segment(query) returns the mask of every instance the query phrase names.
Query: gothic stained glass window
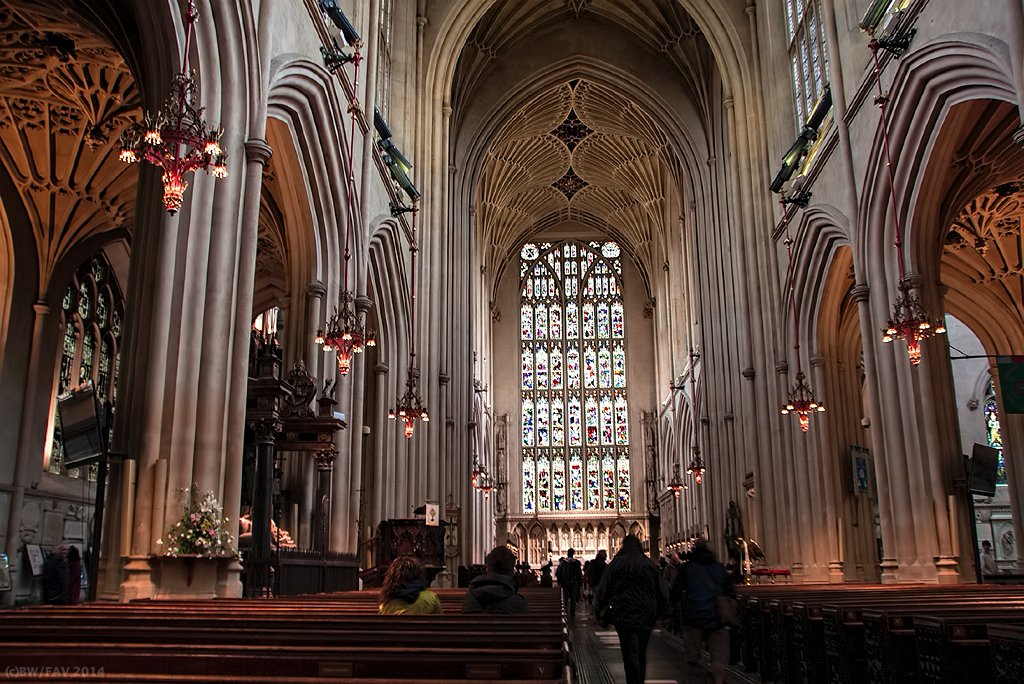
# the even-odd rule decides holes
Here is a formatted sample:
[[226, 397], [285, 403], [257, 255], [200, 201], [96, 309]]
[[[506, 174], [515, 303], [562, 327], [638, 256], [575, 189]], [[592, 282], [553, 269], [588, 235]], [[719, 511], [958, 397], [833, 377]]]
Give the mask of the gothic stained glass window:
[[984, 415], [986, 434], [988, 444], [999, 451], [996, 475], [996, 484], [1007, 485], [1007, 478], [999, 417], [999, 413], [994, 390], [994, 386], [990, 383], [984, 406]]
[[785, 4], [790, 57], [798, 128], [803, 126], [815, 104], [825, 90], [829, 77], [828, 71], [829, 67], [820, 0], [783, 0]]
[[[119, 367], [119, 349], [124, 303], [105, 255], [99, 254], [84, 263], [69, 283], [62, 301], [60, 323], [61, 347], [55, 392], [60, 395], [73, 390], [84, 384], [92, 383], [99, 399], [114, 399]], [[95, 478], [94, 469], [85, 468], [66, 470], [63, 465], [63, 453], [58, 416], [55, 409], [47, 468], [50, 473]]]
[[616, 242], [583, 242], [571, 240], [557, 243], [527, 243], [520, 253], [521, 302], [520, 315], [522, 430], [523, 439], [522, 498], [524, 512], [613, 511], [631, 509], [626, 358], [627, 343], [623, 297], [621, 251]]

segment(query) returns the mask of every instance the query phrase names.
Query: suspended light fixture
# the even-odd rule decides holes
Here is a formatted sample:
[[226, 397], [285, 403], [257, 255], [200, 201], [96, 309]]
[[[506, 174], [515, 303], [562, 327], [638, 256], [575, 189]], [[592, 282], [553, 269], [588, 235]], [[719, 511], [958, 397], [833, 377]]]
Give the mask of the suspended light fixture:
[[328, 14], [340, 29], [347, 43], [355, 47], [354, 59], [348, 60], [354, 63], [353, 94], [349, 104], [350, 129], [346, 181], [350, 200], [347, 204], [348, 218], [345, 233], [343, 272], [343, 288], [339, 295], [339, 302], [333, 315], [328, 322], [326, 331], [318, 329], [314, 342], [322, 347], [325, 352], [335, 351], [339, 374], [347, 375], [351, 367], [353, 355], [361, 353], [368, 347], [376, 347], [376, 339], [372, 328], [359, 321], [358, 315], [354, 308], [355, 294], [349, 287], [349, 263], [351, 256], [351, 237], [355, 223], [355, 203], [350, 199], [355, 197], [354, 168], [354, 147], [357, 115], [360, 109], [357, 99], [361, 41], [334, 0], [320, 0], [321, 9]]
[[919, 365], [922, 357], [921, 342], [932, 337], [946, 332], [943, 317], [933, 317], [925, 308], [919, 297], [913, 291], [913, 285], [906, 272], [901, 226], [895, 190], [894, 173], [888, 133], [888, 97], [883, 94], [881, 83], [881, 69], [878, 51], [884, 46], [873, 36], [868, 45], [872, 52], [877, 92], [875, 102], [881, 112], [882, 135], [895, 231], [894, 246], [896, 250], [899, 272], [898, 293], [891, 315], [883, 332], [882, 342], [891, 342], [901, 338], [906, 344], [909, 361], [913, 365]]
[[128, 164], [145, 161], [162, 168], [163, 202], [166, 209], [172, 216], [181, 208], [184, 194], [189, 184], [185, 176], [200, 168], [216, 178], [225, 178], [228, 172], [221, 144], [223, 129], [208, 127], [203, 117], [204, 108], [195, 105], [198, 86], [194, 76], [188, 69], [188, 56], [191, 46], [194, 25], [199, 16], [195, 0], [188, 0], [186, 15], [186, 33], [181, 70], [172, 80], [169, 96], [154, 118], [147, 115], [144, 123], [134, 122], [121, 134], [119, 159]]
[[787, 252], [787, 278], [788, 292], [791, 303], [791, 313], [793, 320], [793, 345], [797, 371], [794, 384], [789, 392], [788, 401], [780, 408], [783, 415], [793, 414], [798, 417], [800, 430], [808, 433], [810, 424], [809, 417], [812, 413], [825, 411], [824, 405], [816, 399], [803, 371], [800, 350], [799, 321], [795, 293], [792, 250], [792, 240], [789, 230], [791, 215], [787, 209], [787, 200], [783, 194], [780, 199], [786, 236], [784, 242]]
[[690, 369], [690, 401], [693, 430], [692, 460], [687, 470], [694, 476], [695, 484], [700, 485], [702, 483], [705, 466], [701, 456], [698, 440], [698, 424], [696, 404], [696, 361], [700, 358], [700, 354], [692, 346], [689, 351]]
[[679, 498], [683, 489], [687, 488], [684, 482], [681, 480], [679, 464], [675, 463], [673, 466], [673, 476], [668, 485], [668, 489], [672, 491], [676, 499]]
[[416, 299], [416, 265], [418, 249], [417, 236], [417, 224], [418, 206], [414, 203], [412, 209], [412, 235], [410, 244], [411, 260], [411, 277], [410, 290], [411, 294], [410, 309], [410, 345], [408, 374], [406, 384], [406, 392], [399, 400], [397, 407], [389, 411], [389, 418], [394, 420], [400, 417], [404, 423], [404, 433], [407, 439], [413, 436], [415, 425], [417, 420], [429, 422], [429, 415], [419, 395], [418, 389], [419, 371], [415, 363], [416, 352], [415, 348], [416, 329], [415, 325]]

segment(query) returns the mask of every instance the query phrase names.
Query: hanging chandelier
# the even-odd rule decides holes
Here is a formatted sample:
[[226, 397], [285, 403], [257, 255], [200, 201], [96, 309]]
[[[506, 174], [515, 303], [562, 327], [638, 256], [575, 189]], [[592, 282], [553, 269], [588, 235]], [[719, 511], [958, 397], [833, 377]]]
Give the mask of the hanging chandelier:
[[479, 479], [478, 489], [486, 498], [496, 488], [492, 477], [489, 474], [485, 473]]
[[786, 415], [791, 413], [798, 416], [801, 432], [809, 432], [809, 416], [816, 412], [824, 412], [825, 408], [815, 398], [812, 390], [806, 380], [806, 376], [802, 371], [798, 371], [795, 384], [790, 391], [788, 400], [781, 410], [781, 414]]
[[[349, 263], [351, 256], [351, 237], [355, 222], [355, 203], [350, 200], [347, 204], [348, 216], [345, 235], [343, 270], [343, 288], [339, 295], [339, 303], [327, 324], [327, 330], [318, 330], [314, 341], [326, 352], [335, 351], [338, 369], [341, 375], [347, 375], [351, 367], [353, 355], [361, 353], [368, 347], [376, 346], [375, 334], [370, 326], [360, 323], [358, 315], [354, 308], [355, 294], [349, 287]], [[360, 106], [356, 97], [361, 59], [359, 50], [361, 43], [352, 28], [352, 34], [345, 32], [346, 40], [355, 44], [355, 54], [349, 61], [354, 62], [353, 95], [349, 104], [350, 127], [347, 176], [349, 198], [355, 197], [354, 173], [354, 146], [357, 114]], [[329, 12], [333, 18], [338, 17], [351, 28], [340, 9], [333, 3], [321, 3], [322, 9]]]
[[474, 454], [471, 475], [471, 485], [474, 489], [478, 489], [482, 478], [486, 475], [486, 471], [482, 467], [479, 462], [478, 457]]
[[318, 330], [315, 340], [316, 344], [320, 344], [325, 352], [336, 350], [338, 369], [342, 375], [346, 375], [350, 370], [352, 355], [362, 353], [366, 347], [376, 347], [375, 335], [369, 327], [359, 323], [357, 315], [353, 308], [354, 294], [346, 289], [341, 294], [340, 300], [341, 306], [336, 311], [328, 323], [327, 330]]
[[705, 472], [705, 465], [700, 453], [700, 448], [696, 445], [692, 446], [693, 457], [689, 466], [688, 470], [694, 478], [694, 483], [701, 486], [703, 479], [703, 475]]
[[410, 248], [411, 257], [410, 302], [410, 345], [409, 362], [405, 393], [399, 400], [397, 408], [389, 410], [389, 418], [394, 420], [401, 417], [404, 423], [404, 433], [407, 440], [413, 436], [415, 425], [417, 420], [429, 422], [429, 415], [419, 395], [418, 389], [419, 371], [415, 363], [415, 344], [416, 334], [415, 318], [416, 304], [416, 266], [418, 250], [417, 235], [417, 225], [418, 205], [414, 202], [412, 208], [412, 224]]
[[672, 491], [677, 500], [680, 496], [682, 490], [689, 487], [681, 480], [679, 464], [675, 463], [673, 466], [673, 476], [668, 485], [668, 489]]
[[781, 415], [795, 414], [798, 418], [800, 430], [805, 433], [809, 431], [809, 416], [813, 413], [826, 411], [823, 403], [816, 399], [803, 371], [800, 350], [799, 320], [795, 293], [792, 250], [792, 240], [789, 230], [791, 215], [788, 211], [786, 198], [783, 194], [780, 199], [786, 235], [784, 242], [787, 252], [787, 281], [793, 321], [793, 346], [797, 370], [794, 384], [789, 392], [787, 401], [781, 408]]
[[894, 174], [887, 127], [888, 115], [887, 109], [888, 99], [883, 93], [881, 83], [881, 68], [878, 54], [881, 44], [873, 37], [869, 43], [873, 59], [877, 93], [875, 101], [880, 110], [882, 129], [882, 138], [889, 183], [890, 201], [892, 207], [895, 236], [893, 245], [896, 250], [899, 272], [898, 293], [891, 315], [883, 332], [882, 341], [886, 343], [899, 339], [905, 341], [909, 362], [914, 366], [919, 365], [922, 357], [921, 341], [946, 332], [943, 317], [931, 315], [913, 290], [913, 285], [906, 272], [901, 226], [896, 198]]
[[166, 101], [154, 117], [147, 115], [144, 123], [134, 122], [121, 134], [119, 160], [129, 164], [144, 160], [162, 169], [163, 201], [166, 210], [173, 215], [181, 208], [184, 194], [189, 184], [185, 177], [193, 171], [202, 169], [216, 178], [225, 178], [228, 172], [221, 144], [223, 129], [208, 127], [203, 118], [204, 108], [196, 105], [198, 86], [194, 76], [188, 69], [188, 60], [194, 25], [198, 17], [195, 0], [187, 0], [185, 42], [181, 71], [172, 79], [170, 92]]

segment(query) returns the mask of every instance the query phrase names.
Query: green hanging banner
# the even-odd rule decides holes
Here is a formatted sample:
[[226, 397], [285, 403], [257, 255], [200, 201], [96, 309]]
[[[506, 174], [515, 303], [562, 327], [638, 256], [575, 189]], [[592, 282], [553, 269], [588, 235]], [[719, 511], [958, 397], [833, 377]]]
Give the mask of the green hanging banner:
[[1010, 414], [1019, 414], [1024, 413], [1024, 356], [997, 356], [997, 362], [1002, 398], [1001, 413]]

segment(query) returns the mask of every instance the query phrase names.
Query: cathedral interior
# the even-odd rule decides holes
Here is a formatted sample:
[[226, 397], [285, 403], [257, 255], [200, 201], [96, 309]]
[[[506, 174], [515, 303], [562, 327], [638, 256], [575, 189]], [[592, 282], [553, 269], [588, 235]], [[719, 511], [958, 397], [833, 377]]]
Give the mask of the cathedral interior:
[[[986, 575], [1024, 577], [1024, 473], [1012, 456], [1024, 437], [1024, 8], [1018, 0], [304, 0], [0, 0], [0, 552], [0, 604], [40, 603], [40, 563], [59, 547], [79, 547], [90, 599], [113, 602], [195, 595], [171, 556], [213, 556], [211, 598], [377, 586], [397, 542], [430, 556], [434, 586], [454, 588], [497, 545], [536, 569], [574, 552], [585, 561], [635, 535], [655, 561], [706, 540], [718, 558], [737, 557], [743, 573], [803, 585], [969, 585]], [[214, 521], [200, 544], [176, 527], [198, 515]], [[305, 562], [325, 569], [312, 588], [291, 569]]]

